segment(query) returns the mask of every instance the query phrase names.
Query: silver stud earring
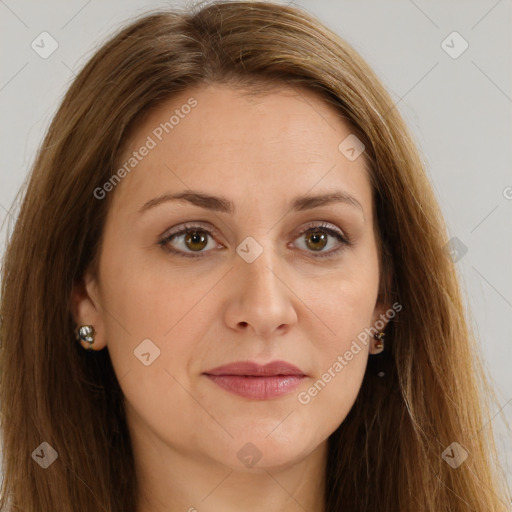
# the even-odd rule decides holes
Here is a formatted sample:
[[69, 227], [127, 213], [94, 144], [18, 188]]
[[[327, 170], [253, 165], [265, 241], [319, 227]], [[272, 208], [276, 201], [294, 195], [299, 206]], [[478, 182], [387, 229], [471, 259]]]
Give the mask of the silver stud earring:
[[88, 344], [87, 350], [93, 350], [94, 338], [95, 331], [92, 325], [81, 325], [76, 329], [75, 333], [76, 339], [80, 342], [84, 342]]

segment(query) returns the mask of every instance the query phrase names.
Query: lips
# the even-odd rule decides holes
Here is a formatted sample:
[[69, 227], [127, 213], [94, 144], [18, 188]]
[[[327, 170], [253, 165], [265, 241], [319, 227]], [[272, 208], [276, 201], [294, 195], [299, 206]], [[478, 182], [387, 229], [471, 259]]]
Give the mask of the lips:
[[233, 363], [215, 368], [204, 373], [211, 375], [227, 375], [250, 376], [287, 376], [292, 375], [303, 376], [305, 375], [300, 369], [293, 365], [284, 361], [274, 361], [264, 365], [260, 365], [254, 362], [247, 361]]
[[278, 397], [289, 393], [295, 389], [306, 376], [300, 369], [293, 365], [284, 361], [274, 361], [265, 365], [261, 365], [250, 361], [242, 361], [233, 363], [215, 368], [204, 373], [211, 381], [225, 390], [239, 396], [259, 400], [265, 400]]

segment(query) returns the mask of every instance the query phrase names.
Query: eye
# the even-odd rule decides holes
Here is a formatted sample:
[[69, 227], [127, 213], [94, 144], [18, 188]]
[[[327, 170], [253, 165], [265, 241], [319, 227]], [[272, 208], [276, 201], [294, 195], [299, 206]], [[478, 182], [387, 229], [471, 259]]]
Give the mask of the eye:
[[[303, 238], [305, 242], [302, 248], [308, 252], [317, 252], [313, 256], [318, 258], [335, 256], [340, 251], [347, 247], [352, 245], [351, 241], [343, 235], [341, 231], [333, 225], [325, 223], [306, 226], [300, 233], [298, 239]], [[327, 247], [331, 247], [331, 250], [323, 250]]]
[[165, 235], [158, 243], [162, 247], [172, 253], [185, 257], [203, 257], [205, 252], [215, 248], [223, 248], [213, 240], [213, 231], [200, 225], [182, 225], [180, 229]]

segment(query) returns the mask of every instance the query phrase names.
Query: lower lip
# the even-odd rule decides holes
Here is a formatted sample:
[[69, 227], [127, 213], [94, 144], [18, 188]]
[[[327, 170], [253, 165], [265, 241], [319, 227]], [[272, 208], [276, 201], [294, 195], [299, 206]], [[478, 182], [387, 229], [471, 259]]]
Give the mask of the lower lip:
[[300, 383], [306, 377], [299, 375], [277, 376], [250, 376], [228, 375], [213, 375], [205, 374], [209, 379], [222, 388], [234, 394], [251, 399], [264, 400], [281, 396], [292, 392]]

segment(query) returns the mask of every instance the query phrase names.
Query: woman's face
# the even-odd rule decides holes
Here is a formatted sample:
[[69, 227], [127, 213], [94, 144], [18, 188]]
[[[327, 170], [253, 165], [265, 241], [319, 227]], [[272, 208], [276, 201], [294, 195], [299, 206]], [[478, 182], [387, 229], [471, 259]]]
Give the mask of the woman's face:
[[[286, 467], [325, 445], [326, 438], [344, 421], [360, 390], [370, 347], [356, 338], [386, 310], [378, 303], [379, 267], [369, 178], [359, 149], [348, 125], [314, 93], [284, 88], [260, 97], [246, 96], [227, 86], [217, 85], [186, 90], [146, 116], [137, 129], [119, 162], [121, 182], [96, 192], [97, 197], [114, 194], [105, 225], [97, 278], [85, 277], [87, 295], [77, 299], [77, 319], [95, 327], [97, 349], [107, 346], [126, 401], [127, 417], [135, 445], [158, 454], [174, 453], [197, 461], [223, 463], [234, 469]], [[262, 366], [274, 361], [288, 362], [300, 371], [277, 365], [266, 378], [241, 365], [213, 373], [213, 369], [236, 362], [252, 362]], [[339, 194], [331, 201], [307, 199], [327, 194]], [[189, 199], [173, 200], [169, 196], [189, 191]]]

